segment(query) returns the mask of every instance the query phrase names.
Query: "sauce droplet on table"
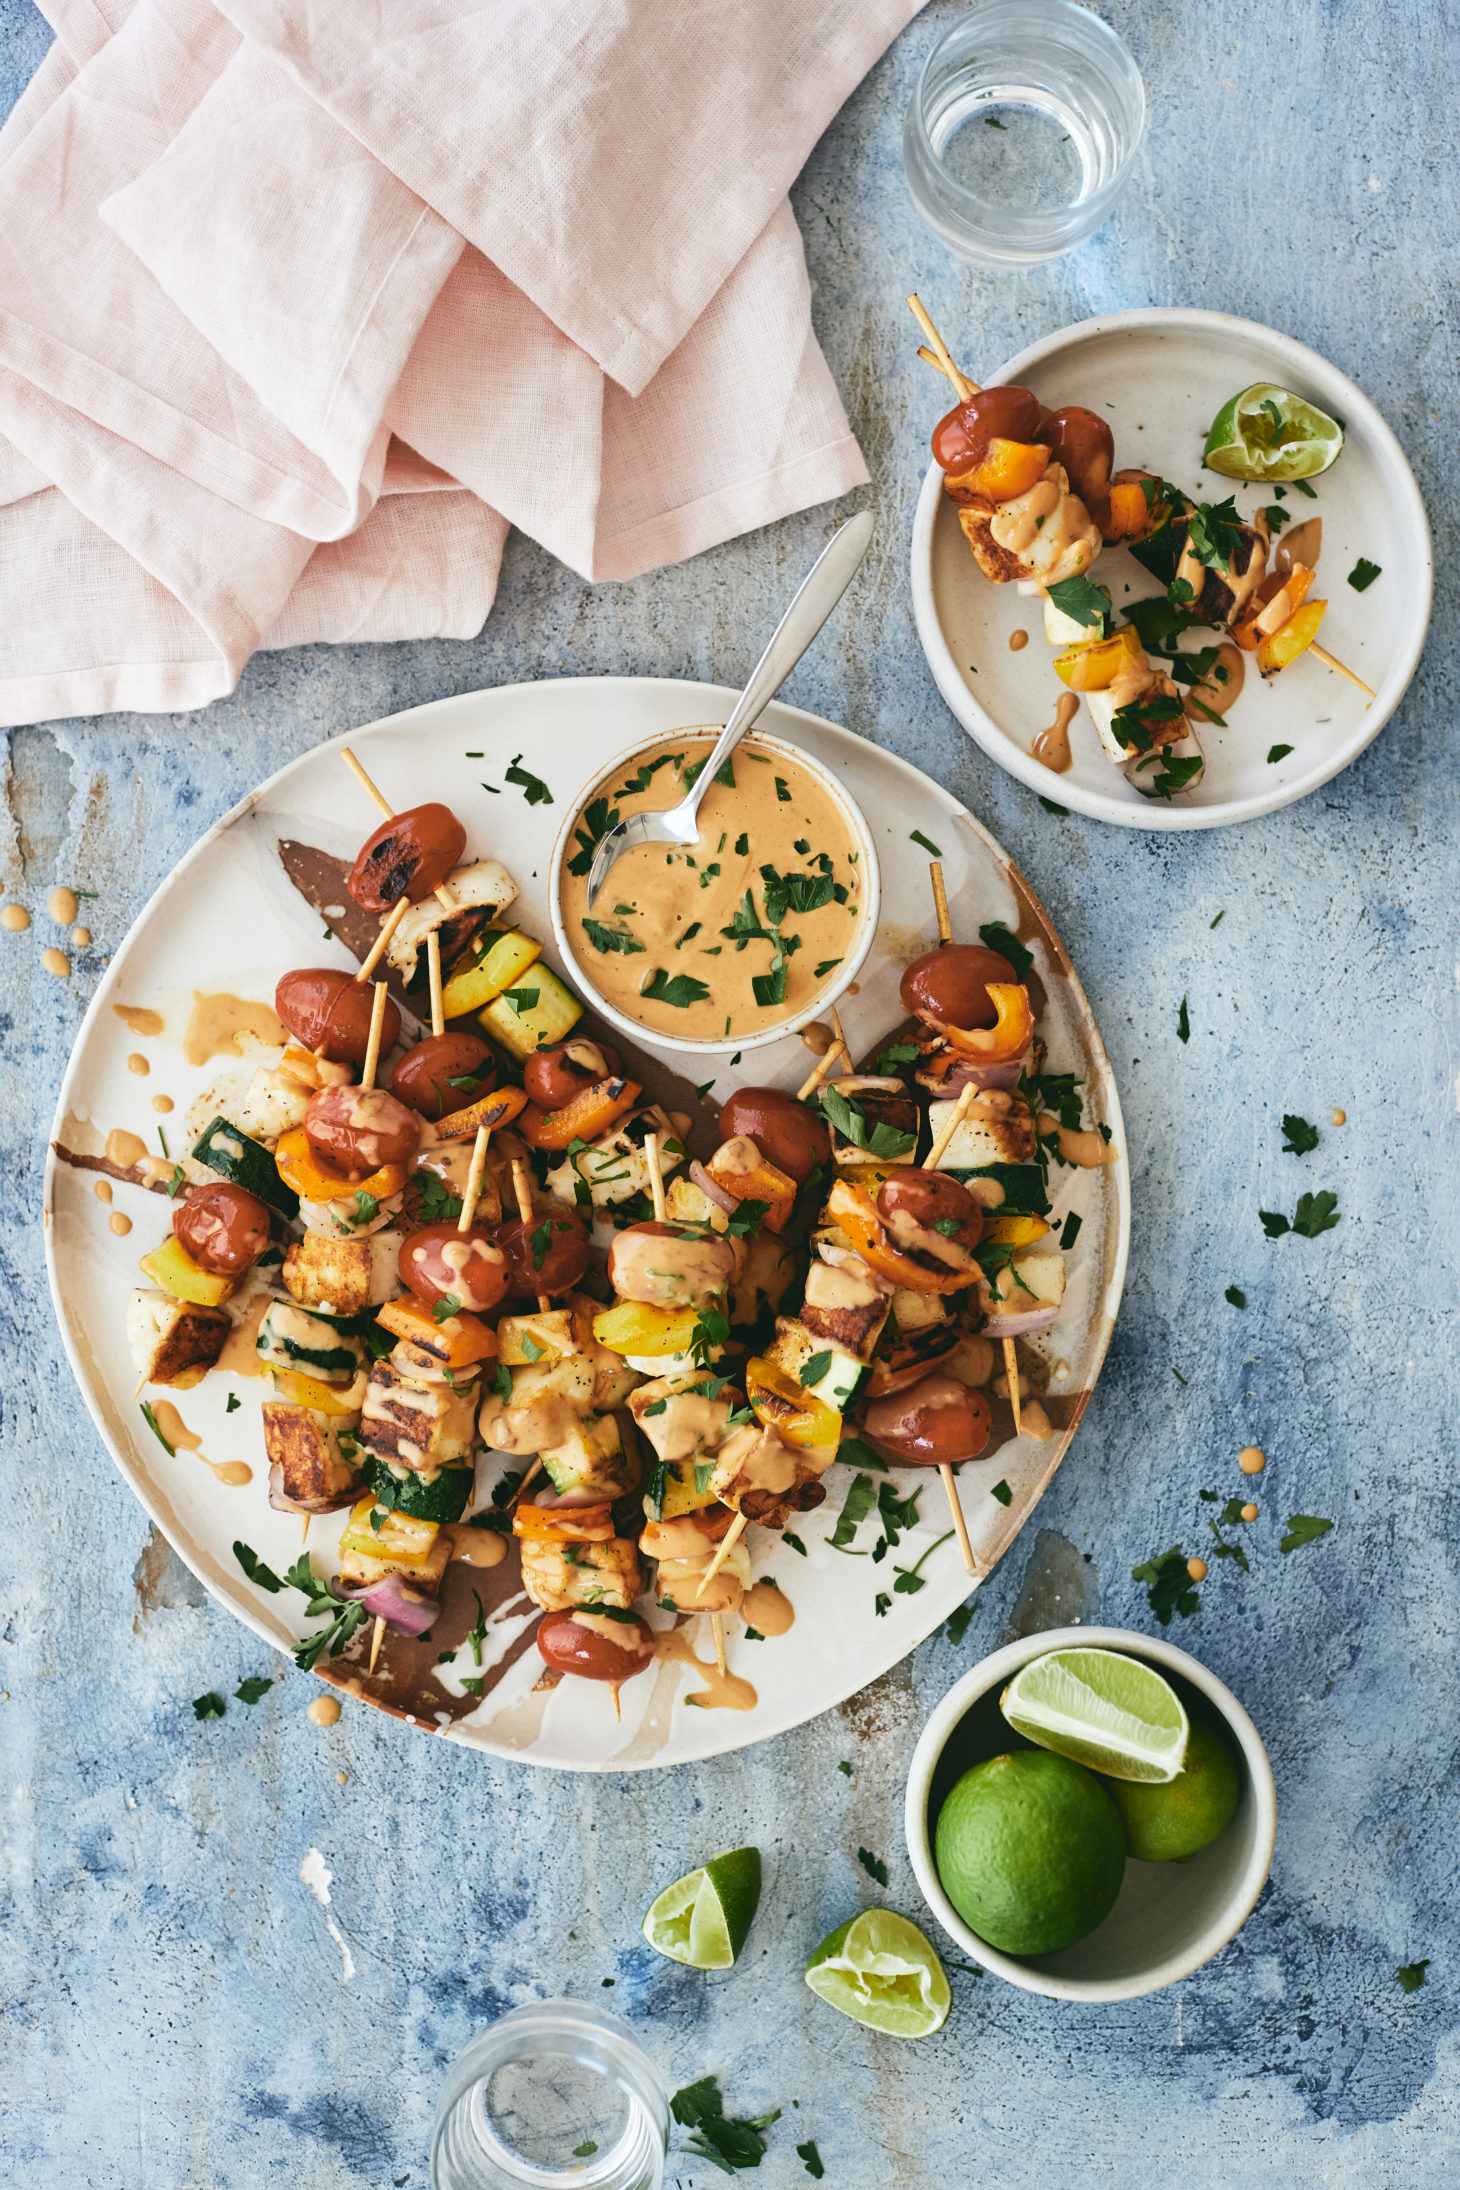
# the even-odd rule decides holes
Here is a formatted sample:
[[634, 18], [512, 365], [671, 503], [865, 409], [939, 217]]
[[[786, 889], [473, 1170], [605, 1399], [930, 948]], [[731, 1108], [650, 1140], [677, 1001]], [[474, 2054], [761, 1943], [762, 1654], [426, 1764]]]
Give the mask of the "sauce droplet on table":
[[42, 966], [47, 973], [58, 979], [68, 978], [72, 970], [70, 959], [60, 950], [54, 946], [45, 948], [42, 954]]
[[0, 922], [7, 931], [18, 933], [28, 929], [31, 925], [30, 915], [26, 909], [18, 904], [12, 903], [6, 905], [0, 913]]
[[324, 1728], [334, 1726], [341, 1717], [342, 1707], [337, 1697], [328, 1694], [317, 1696], [309, 1705], [307, 1715], [314, 1725]]
[[69, 927], [75, 922], [78, 910], [78, 901], [73, 891], [67, 886], [57, 886], [50, 894], [48, 901], [48, 913], [57, 924]]
[[1246, 1446], [1240, 1451], [1238, 1457], [1239, 1468], [1244, 1474], [1253, 1475], [1261, 1473], [1266, 1465], [1266, 1455], [1262, 1449], [1254, 1446]]

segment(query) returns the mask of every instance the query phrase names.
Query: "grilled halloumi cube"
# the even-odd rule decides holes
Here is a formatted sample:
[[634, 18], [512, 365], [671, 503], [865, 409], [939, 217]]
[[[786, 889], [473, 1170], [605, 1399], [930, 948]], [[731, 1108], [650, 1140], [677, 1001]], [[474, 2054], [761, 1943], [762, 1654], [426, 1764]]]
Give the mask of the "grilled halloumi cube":
[[716, 1456], [707, 1486], [712, 1496], [763, 1525], [782, 1529], [792, 1511], [807, 1511], [824, 1500], [825, 1492], [818, 1478], [835, 1456], [836, 1446], [792, 1447], [783, 1443], [774, 1430], [756, 1422], [731, 1431]]
[[764, 1358], [808, 1394], [839, 1415], [845, 1413], [864, 1374], [864, 1363], [833, 1340], [809, 1329], [799, 1319], [777, 1318], [775, 1337], [765, 1351]]
[[[415, 1590], [425, 1597], [435, 1596], [454, 1547], [449, 1530], [396, 1509], [388, 1509], [369, 1497], [357, 1505], [339, 1543], [340, 1578], [358, 1583], [378, 1581], [391, 1574], [399, 1574]], [[372, 1518], [381, 1520], [378, 1531], [369, 1524]]]
[[[1034, 1118], [1025, 1100], [1004, 1090], [986, 1090], [975, 1098], [939, 1160], [937, 1169], [949, 1171], [979, 1170], [993, 1164], [1012, 1165], [1035, 1163], [1038, 1159]], [[957, 1106], [953, 1100], [931, 1102], [928, 1121], [935, 1141]]]
[[511, 1371], [511, 1392], [504, 1397], [493, 1378], [483, 1394], [478, 1427], [483, 1442], [495, 1450], [516, 1455], [532, 1455], [564, 1443], [581, 1417], [593, 1410], [595, 1375], [593, 1361], [579, 1353], [558, 1362], [531, 1364]]
[[796, 1278], [796, 1260], [794, 1252], [775, 1234], [763, 1231], [748, 1242], [746, 1260], [730, 1288], [729, 1307], [732, 1325], [749, 1325], [757, 1321], [764, 1307], [778, 1311]]
[[577, 1421], [562, 1442], [541, 1451], [542, 1464], [559, 1494], [582, 1491], [610, 1501], [626, 1494], [638, 1470], [625, 1456], [618, 1421], [612, 1416], [589, 1415]]
[[900, 1335], [908, 1337], [952, 1323], [954, 1315], [948, 1296], [902, 1288], [894, 1290], [891, 1303], [891, 1319]]
[[599, 1605], [629, 1611], [643, 1589], [643, 1575], [636, 1546], [631, 1540], [614, 1538], [607, 1542], [561, 1542], [550, 1539], [523, 1538], [520, 1544], [523, 1587], [534, 1603], [549, 1611]]
[[575, 1155], [567, 1157], [548, 1174], [548, 1188], [563, 1204], [576, 1205], [578, 1183], [588, 1187], [594, 1207], [605, 1207], [651, 1193], [651, 1178], [643, 1143], [650, 1131], [658, 1135], [661, 1176], [666, 1176], [683, 1161], [684, 1149], [670, 1116], [658, 1105], [647, 1105], [631, 1113], [615, 1127]]
[[[403, 917], [386, 949], [387, 962], [410, 984], [416, 977], [419, 955], [433, 929], [443, 931], [442, 962], [449, 964], [454, 952], [464, 948], [467, 929], [474, 931], [498, 916], [519, 894], [511, 874], [498, 862], [486, 859], [453, 870], [445, 884], [454, 905], [448, 912], [433, 895], [413, 906]], [[477, 918], [467, 923], [461, 916], [474, 914]]]
[[712, 1580], [705, 1581], [711, 1557], [684, 1560], [669, 1558], [659, 1561], [657, 1573], [658, 1602], [684, 1614], [737, 1610], [753, 1581], [749, 1548], [739, 1541], [729, 1551]]
[[672, 1222], [704, 1225], [719, 1233], [727, 1231], [731, 1216], [688, 1176], [682, 1175], [670, 1182], [666, 1197], [667, 1218]]
[[375, 1457], [407, 1468], [429, 1478], [445, 1467], [470, 1461], [475, 1443], [476, 1389], [457, 1391], [443, 1381], [416, 1383], [403, 1378], [391, 1362], [385, 1359], [372, 1364], [357, 1433], [361, 1447]]
[[255, 1347], [264, 1369], [297, 1372], [340, 1390], [352, 1383], [364, 1365], [366, 1349], [362, 1340], [343, 1331], [328, 1318], [308, 1311], [291, 1302], [276, 1299], [271, 1302], [259, 1326]]
[[987, 1327], [996, 1334], [999, 1321], [1039, 1315], [1045, 1323], [1052, 1321], [1063, 1300], [1065, 1283], [1065, 1259], [1058, 1249], [1039, 1245], [1017, 1254], [991, 1279], [982, 1277], [977, 1288], [978, 1304], [990, 1319]]
[[[834, 1162], [839, 1166], [864, 1166], [873, 1162], [886, 1166], [913, 1165], [921, 1118], [920, 1105], [904, 1080], [896, 1077], [851, 1075], [827, 1084], [823, 1095], [839, 1099], [822, 1109], [832, 1140]], [[840, 1100], [848, 1103], [859, 1121], [860, 1139], [836, 1123]], [[873, 1147], [874, 1139], [882, 1141], [883, 1147]]]
[[136, 1287], [129, 1293], [125, 1319], [126, 1338], [139, 1374], [149, 1383], [185, 1387], [195, 1384], [217, 1360], [233, 1326], [224, 1310], [185, 1303], [158, 1288]]
[[299, 1217], [308, 1231], [323, 1233], [335, 1238], [360, 1239], [381, 1231], [392, 1225], [404, 1202], [404, 1191], [379, 1199], [357, 1192], [322, 1203], [300, 1201]]
[[282, 1273], [285, 1289], [300, 1306], [338, 1315], [356, 1315], [369, 1307], [382, 1305], [399, 1294], [398, 1253], [404, 1234], [387, 1228], [362, 1238], [339, 1238], [313, 1231], [291, 1244], [285, 1255]]
[[[1101, 625], [1082, 622], [1066, 614], [1045, 594], [1042, 599], [1043, 616], [1046, 639], [1051, 646], [1061, 649], [1088, 643], [1100, 636]], [[1105, 592], [1108, 603], [1110, 597], [1108, 587], [1100, 586], [1099, 590]]]
[[799, 1317], [800, 1324], [816, 1338], [834, 1343], [861, 1362], [870, 1362], [892, 1304], [885, 1282], [879, 1283], [866, 1265], [850, 1255], [833, 1263], [817, 1256], [809, 1267]]
[[352, 1503], [362, 1484], [356, 1457], [357, 1443], [352, 1430], [345, 1428], [341, 1419], [295, 1405], [269, 1400], [262, 1407], [265, 1450], [270, 1464], [269, 1499], [273, 1508], [304, 1513], [323, 1513]]
[[660, 1461], [677, 1462], [716, 1451], [723, 1439], [736, 1396], [727, 1384], [717, 1396], [711, 1396], [717, 1379], [702, 1371], [659, 1377], [638, 1386], [629, 1399], [630, 1413]]

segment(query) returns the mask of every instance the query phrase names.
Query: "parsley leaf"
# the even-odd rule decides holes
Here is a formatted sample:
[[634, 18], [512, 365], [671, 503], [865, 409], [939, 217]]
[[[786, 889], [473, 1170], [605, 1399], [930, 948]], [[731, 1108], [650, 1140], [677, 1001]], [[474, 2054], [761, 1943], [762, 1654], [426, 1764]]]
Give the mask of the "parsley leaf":
[[203, 1721], [223, 1718], [226, 1711], [225, 1700], [215, 1692], [210, 1692], [193, 1700], [192, 1706], [196, 1720]]
[[1002, 922], [981, 924], [978, 933], [985, 946], [1004, 957], [1013, 968], [1018, 981], [1025, 982], [1033, 964], [1033, 955]]
[[462, 1305], [460, 1298], [454, 1294], [449, 1293], [437, 1299], [432, 1308], [433, 1321], [439, 1325], [454, 1317], [461, 1311]]
[[683, 974], [670, 976], [661, 968], [655, 968], [647, 982], [641, 985], [640, 994], [647, 1000], [661, 1001], [675, 1008], [684, 1009], [707, 998], [711, 992], [709, 986], [696, 978]]
[[1300, 1155], [1310, 1152], [1319, 1146], [1319, 1132], [1313, 1125], [1301, 1117], [1293, 1114], [1285, 1114], [1281, 1121], [1285, 1137], [1282, 1152]]
[[1289, 1517], [1284, 1534], [1279, 1545], [1280, 1553], [1287, 1554], [1320, 1538], [1332, 1530], [1334, 1525], [1331, 1520], [1313, 1516], [1300, 1514]]
[[926, 1584], [920, 1570], [929, 1557], [945, 1543], [951, 1539], [954, 1531], [948, 1530], [923, 1552], [911, 1568], [905, 1569], [899, 1567], [895, 1569], [898, 1578], [894, 1583], [894, 1593], [911, 1595], [919, 1592]]
[[828, 1348], [813, 1355], [802, 1365], [799, 1374], [799, 1382], [804, 1389], [813, 1386], [830, 1370], [833, 1358], [832, 1350]]
[[1132, 1570], [1132, 1578], [1148, 1584], [1148, 1605], [1163, 1627], [1169, 1625], [1174, 1611], [1184, 1618], [1194, 1616], [1199, 1604], [1197, 1588], [1188, 1571], [1186, 1556], [1178, 1544], [1157, 1557]]
[[236, 1698], [247, 1705], [256, 1705], [274, 1684], [273, 1679], [257, 1676], [251, 1676], [244, 1679], [234, 1692]]
[[1190, 1029], [1187, 997], [1183, 995], [1179, 1012], [1177, 1029], [1178, 1039], [1184, 1044], [1189, 1043], [1190, 1035]]
[[1232, 1305], [1241, 1310], [1245, 1310], [1247, 1305], [1246, 1293], [1236, 1286], [1232, 1285], [1226, 1288], [1224, 1297]]
[[1291, 744], [1277, 743], [1269, 748], [1267, 758], [1268, 764], [1276, 764], [1293, 752], [1294, 748]]
[[1294, 490], [1303, 494], [1306, 498], [1317, 499], [1317, 491], [1307, 479], [1298, 478], [1288, 482]]
[[[1402, 1990], [1407, 1994], [1411, 1994], [1424, 1986], [1431, 1958], [1425, 1958], [1401, 1967], [1396, 1972], [1396, 1978]], [[805, 2148], [798, 2147], [798, 2153]]]
[[271, 1593], [280, 1593], [285, 1585], [271, 1569], [261, 1561], [251, 1547], [239, 1540], [235, 1540], [232, 1548], [236, 1559], [246, 1577], [263, 1589]]
[[568, 863], [568, 871], [575, 875], [587, 875], [591, 867], [594, 853], [600, 840], [619, 824], [620, 816], [617, 807], [611, 807], [608, 798], [600, 797], [589, 802], [583, 813], [582, 824], [575, 829], [574, 841], [582, 848]]
[[1012, 1491], [1006, 1480], [1002, 1480], [992, 1487], [990, 1493], [999, 1503], [1007, 1508], [1012, 1504]]
[[627, 955], [646, 952], [647, 946], [625, 930], [615, 930], [596, 920], [585, 918], [582, 924], [591, 944], [601, 954], [617, 953]]
[[882, 1050], [877, 1061], [877, 1073], [883, 1077], [895, 1076], [900, 1065], [917, 1062], [923, 1054], [920, 1045], [914, 1041], [895, 1042]]
[[506, 769], [504, 780], [523, 789], [529, 807], [540, 804], [549, 805], [554, 803], [553, 797], [547, 785], [539, 777], [519, 767], [523, 755], [519, 754]]
[[441, 1178], [430, 1171], [419, 1171], [416, 1175], [421, 1191], [421, 1213], [423, 1225], [433, 1225], [451, 1221], [459, 1217], [463, 1205], [461, 1198], [451, 1194]]
[[[815, 2140], [809, 2140], [796, 2147], [797, 2156], [801, 2158], [805, 2165], [805, 2171], [817, 2180], [821, 2180], [825, 2173], [824, 2165], [820, 2157]], [[1425, 1965], [1416, 1965], [1422, 1971], [1418, 1982], [1423, 1982], [1422, 1970]], [[1406, 1973], [1401, 1971], [1400, 1979], [1403, 1984]], [[1414, 1989], [1413, 1985], [1406, 1985], [1407, 1990]]]
[[1299, 1198], [1294, 1218], [1290, 1221], [1284, 1214], [1260, 1210], [1259, 1215], [1268, 1238], [1275, 1239], [1290, 1231], [1299, 1236], [1314, 1238], [1337, 1225], [1340, 1220], [1335, 1193], [1326, 1190], [1316, 1194], [1306, 1193]]
[[1048, 598], [1063, 615], [1084, 626], [1101, 629], [1110, 610], [1110, 602], [1104, 591], [1086, 576], [1078, 575], [1058, 582], [1047, 588]]
[[779, 2108], [763, 2117], [744, 2121], [726, 2117], [717, 2077], [708, 2076], [672, 2095], [669, 2109], [675, 2121], [692, 2131], [690, 2148], [726, 2174], [759, 2166], [767, 2151], [766, 2141], [761, 2132], [781, 2116]]
[[935, 858], [941, 859], [943, 855], [940, 848], [929, 839], [920, 831], [915, 829], [910, 834], [910, 840], [918, 844]]
[[1079, 1212], [1069, 1211], [1066, 1216], [1060, 1238], [1060, 1248], [1067, 1253], [1074, 1245], [1082, 1225], [1082, 1217]]
[[865, 1871], [876, 1883], [885, 1888], [889, 1882], [889, 1874], [886, 1862], [864, 1847], [859, 1847], [857, 1851], [857, 1859]]
[[955, 1609], [945, 1624], [949, 1641], [955, 1648], [961, 1643], [972, 1619], [975, 1607], [973, 1599], [969, 1599]]
[[1348, 577], [1347, 583], [1355, 590], [1361, 593], [1365, 591], [1381, 573], [1382, 567], [1361, 556]]
[[1233, 558], [1242, 540], [1243, 525], [1233, 497], [1228, 496], [1221, 504], [1199, 503], [1190, 520], [1187, 537], [1193, 552], [1201, 563], [1224, 573], [1230, 573]]
[[166, 1437], [159, 1425], [152, 1406], [147, 1402], [142, 1402], [139, 1410], [158, 1441], [170, 1456], [174, 1456], [176, 1450]]
[[833, 1531], [828, 1541], [833, 1548], [844, 1549], [851, 1543], [861, 1522], [872, 1509], [876, 1501], [872, 1477], [859, 1472], [854, 1478]]
[[827, 1085], [818, 1093], [817, 1102], [822, 1114], [843, 1138], [875, 1157], [895, 1160], [911, 1152], [916, 1145], [916, 1135], [893, 1127], [883, 1120], [877, 1120], [870, 1130], [863, 1110], [840, 1093], [834, 1085]]

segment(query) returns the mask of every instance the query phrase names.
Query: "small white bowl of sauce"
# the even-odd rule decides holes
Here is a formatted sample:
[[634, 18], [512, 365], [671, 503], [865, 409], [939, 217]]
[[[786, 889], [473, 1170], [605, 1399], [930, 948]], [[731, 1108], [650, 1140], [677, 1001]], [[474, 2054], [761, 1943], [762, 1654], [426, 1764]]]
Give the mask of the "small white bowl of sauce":
[[635, 811], [664, 810], [680, 802], [709, 753], [721, 726], [705, 724], [642, 742], [619, 756], [577, 799], [554, 847], [550, 905], [557, 944], [595, 1009], [624, 1032], [682, 1052], [747, 1051], [783, 1038], [829, 1010], [857, 976], [875, 937], [881, 888], [875, 848], [861, 811], [829, 770], [781, 738], [755, 731], [736, 748], [699, 807], [700, 840], [696, 846], [646, 845], [625, 853], [612, 868], [590, 916], [586, 896], [591, 852], [608, 829]]

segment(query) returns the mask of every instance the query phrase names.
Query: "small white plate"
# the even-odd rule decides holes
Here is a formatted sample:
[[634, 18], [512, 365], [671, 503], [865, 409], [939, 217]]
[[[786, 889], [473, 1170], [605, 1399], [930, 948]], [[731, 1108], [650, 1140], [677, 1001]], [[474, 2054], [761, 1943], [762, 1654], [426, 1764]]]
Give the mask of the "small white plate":
[[[827, 1544], [853, 1476], [842, 1464], [829, 1471], [825, 1504], [800, 1522], [804, 1556], [783, 1538], [752, 1530], [755, 1573], [776, 1577], [797, 1609], [790, 1635], [761, 1643], [730, 1622], [730, 1666], [753, 1681], [760, 1700], [746, 1713], [687, 1706], [695, 1677], [671, 1661], [623, 1688], [621, 1725], [598, 1684], [570, 1679], [546, 1689], [514, 1547], [500, 1567], [448, 1566], [440, 1626], [418, 1646], [388, 1639], [376, 1679], [366, 1676], [363, 1630], [321, 1677], [394, 1715], [499, 1755], [570, 1769], [633, 1770], [719, 1754], [777, 1734], [826, 1709], [886, 1671], [945, 1619], [970, 1586], [952, 1541], [940, 1486], [932, 1471], [898, 1471], [903, 1495], [921, 1486], [921, 1520], [882, 1565], [871, 1560], [876, 1520], [863, 1521], [853, 1557]], [[1040, 1017], [1053, 1068], [1081, 1076], [1090, 1117], [1109, 1126], [1117, 1161], [1094, 1170], [1058, 1169], [1050, 1180], [1054, 1225], [1078, 1215], [1061, 1318], [1034, 1345], [1049, 1358], [1053, 1439], [1001, 1438], [999, 1401], [990, 1453], [961, 1471], [962, 1498], [981, 1575], [993, 1571], [1059, 1465], [1100, 1371], [1121, 1293], [1129, 1233], [1129, 1177], [1118, 1096], [1088, 1003], [1047, 916], [1006, 854], [950, 794], [898, 758], [825, 721], [773, 702], [762, 725], [824, 765], [860, 803], [878, 843], [883, 895], [874, 948], [841, 1012], [859, 1055], [901, 1022], [900, 970], [936, 936], [924, 848], [910, 841], [914, 829], [939, 848], [959, 933], [999, 920], [1026, 938], [1046, 998]], [[286, 876], [277, 847], [290, 838], [350, 861], [377, 817], [346, 774], [336, 740], [305, 753], [224, 816], [163, 882], [115, 954], [80, 1029], [58, 1102], [53, 1141], [95, 1158], [116, 1128], [158, 1144], [154, 1094], [173, 1098], [168, 1147], [180, 1150], [190, 1109], [209, 1115], [250, 1077], [257, 1055], [187, 1066], [179, 1047], [195, 989], [266, 1000], [288, 967], [353, 962]], [[252, 1482], [226, 1488], [189, 1451], [165, 1452], [143, 1419], [122, 1321], [138, 1258], [169, 1231], [166, 1199], [118, 1180], [110, 1206], [96, 1197], [97, 1174], [51, 1156], [46, 1175], [47, 1254], [58, 1324], [97, 1431], [135, 1495], [204, 1585], [263, 1640], [284, 1651], [312, 1631], [297, 1592], [267, 1595], [244, 1578], [231, 1547], [240, 1538], [280, 1575], [299, 1553], [298, 1520], [268, 1507], [258, 1380], [216, 1375], [173, 1399], [210, 1461], [251, 1465]], [[443, 798], [459, 815], [478, 854], [504, 856], [522, 893], [513, 910], [529, 933], [548, 937], [550, 858], [562, 815], [610, 759], [634, 740], [721, 718], [735, 695], [710, 685], [629, 677], [548, 681], [459, 695], [345, 735], [387, 796]], [[728, 1052], [698, 1065], [722, 1100], [739, 1083], [797, 1085], [810, 1066], [808, 1048], [790, 1036], [737, 1067]], [[479, 1701], [436, 1661], [442, 1642], [460, 1644], [480, 1589], [489, 1619]], [[308, 1542], [317, 1573], [330, 1572], [344, 1515], [316, 1518]], [[516, 756], [547, 781], [556, 804], [527, 804], [504, 774]], [[116, 1006], [157, 1009], [164, 1031], [140, 1037], [118, 1018]], [[894, 1585], [926, 1553], [921, 1590]], [[108, 1229], [109, 1209], [134, 1225], [125, 1238]], [[483, 1495], [502, 1467], [485, 1461], [479, 1474]], [[128, 1070], [130, 1053], [147, 1058], [147, 1076]]]
[[[1118, 466], [1154, 470], [1203, 501], [1235, 496], [1243, 516], [1276, 500], [1272, 487], [1225, 480], [1201, 469], [1202, 449], [1210, 422], [1233, 393], [1260, 380], [1289, 388], [1344, 422], [1347, 444], [1334, 467], [1313, 482], [1316, 500], [1285, 486], [1292, 525], [1319, 515], [1325, 530], [1315, 592], [1329, 602], [1319, 641], [1376, 690], [1374, 702], [1308, 654], [1268, 683], [1251, 664], [1226, 730], [1200, 725], [1207, 766], [1199, 786], [1168, 805], [1143, 798], [1103, 754], [1084, 706], [1072, 725], [1073, 767], [1059, 776], [1031, 756], [1031, 743], [1052, 720], [1059, 693], [1038, 600], [986, 580], [974, 562], [935, 463], [925, 477], [915, 520], [910, 571], [918, 633], [939, 689], [960, 723], [994, 760], [1046, 799], [1120, 826], [1154, 829], [1210, 828], [1253, 818], [1299, 800], [1335, 776], [1371, 743], [1396, 709], [1415, 671], [1427, 632], [1433, 587], [1432, 542], [1423, 502], [1403, 451], [1375, 407], [1342, 372], [1292, 338], [1247, 320], [1207, 311], [1152, 308], [1103, 316], [1063, 329], [994, 369], [972, 354], [960, 360], [984, 384], [1025, 384], [1050, 407], [1081, 403], [1110, 420]], [[1155, 579], [1124, 550], [1106, 548], [1095, 569], [1116, 607], [1160, 591]], [[1362, 555], [1383, 573], [1362, 595], [1346, 582]], [[927, 416], [947, 408], [930, 376]], [[1010, 637], [1026, 630], [1028, 647], [1011, 653]], [[1275, 763], [1266, 756], [1278, 744], [1293, 750]], [[1192, 648], [1210, 635], [1193, 631]]]

